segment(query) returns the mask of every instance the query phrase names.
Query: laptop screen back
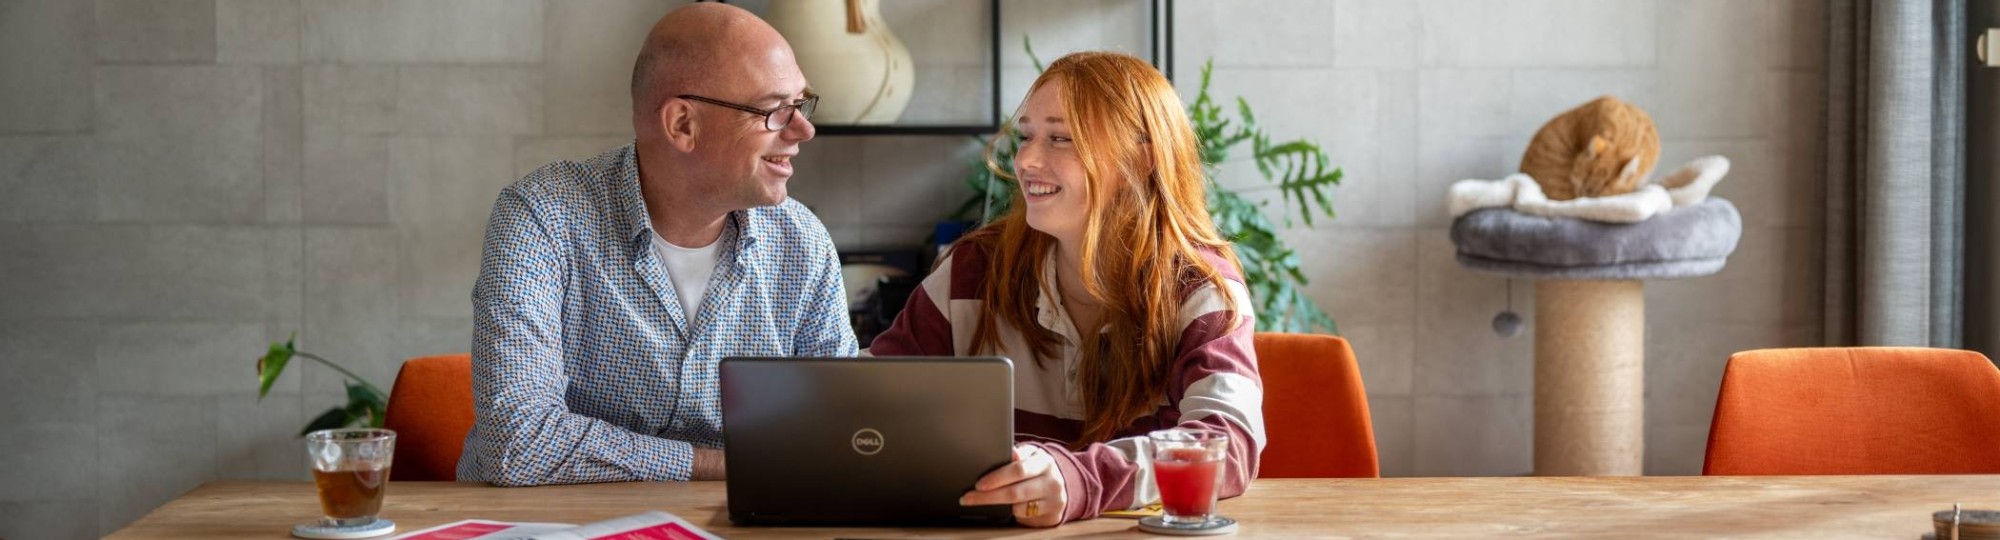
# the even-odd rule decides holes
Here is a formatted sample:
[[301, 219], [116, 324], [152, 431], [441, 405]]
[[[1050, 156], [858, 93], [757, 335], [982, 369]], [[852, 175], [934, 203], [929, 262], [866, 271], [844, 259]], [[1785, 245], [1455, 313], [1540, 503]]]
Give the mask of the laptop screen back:
[[986, 357], [816, 358], [728, 358], [720, 364], [729, 518], [738, 524], [942, 524], [997, 525], [1011, 522], [1009, 506], [962, 507], [956, 502], [982, 475], [1012, 461], [1013, 413], [1012, 364], [1005, 358]]

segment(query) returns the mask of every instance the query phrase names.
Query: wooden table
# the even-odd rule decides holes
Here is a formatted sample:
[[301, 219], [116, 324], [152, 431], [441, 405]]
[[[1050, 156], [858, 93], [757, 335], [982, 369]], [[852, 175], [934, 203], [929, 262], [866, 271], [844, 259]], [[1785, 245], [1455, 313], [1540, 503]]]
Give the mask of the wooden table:
[[[1258, 480], [1247, 496], [1223, 502], [1219, 511], [1243, 523], [1237, 537], [1278, 538], [1445, 537], [1744, 538], [1914, 538], [1930, 530], [1929, 514], [1958, 502], [1969, 508], [2000, 509], [2000, 476], [1851, 476], [1843, 477], [1652, 477], [1418, 478], [1335, 480]], [[1049, 529], [736, 528], [727, 522], [723, 483], [635, 483], [515, 488], [449, 483], [391, 483], [383, 514], [406, 532], [467, 518], [513, 521], [584, 523], [654, 509], [670, 511], [727, 538], [1160, 538], [1135, 531], [1133, 520], [1102, 518]], [[311, 483], [219, 483], [205, 485], [150, 513], [110, 538], [192, 538], [215, 539], [286, 538], [292, 524], [317, 518], [318, 506]]]

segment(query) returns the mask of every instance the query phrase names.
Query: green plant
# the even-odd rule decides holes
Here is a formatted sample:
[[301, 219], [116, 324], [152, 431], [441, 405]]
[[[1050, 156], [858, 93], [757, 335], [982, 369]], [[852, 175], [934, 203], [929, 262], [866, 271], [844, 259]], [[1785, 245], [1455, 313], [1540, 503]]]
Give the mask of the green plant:
[[[1254, 202], [1218, 183], [1219, 165], [1228, 160], [1230, 149], [1249, 141], [1251, 156], [1264, 179], [1277, 187], [1286, 203], [1280, 213], [1287, 227], [1293, 226], [1292, 213], [1296, 212], [1307, 228], [1313, 227], [1315, 214], [1323, 212], [1326, 218], [1335, 217], [1327, 190], [1341, 182], [1342, 170], [1330, 167], [1330, 158], [1318, 144], [1303, 138], [1277, 142], [1257, 124], [1249, 104], [1241, 97], [1236, 98], [1237, 120], [1229, 119], [1209, 95], [1213, 60], [1202, 67], [1199, 92], [1187, 111], [1196, 134], [1208, 182], [1209, 212], [1220, 233], [1233, 241], [1244, 268], [1246, 283], [1258, 308], [1257, 330], [1268, 331], [1337, 333], [1337, 324], [1302, 291], [1309, 281], [1300, 269], [1299, 255], [1278, 237], [1276, 228], [1263, 212], [1264, 202]], [[1013, 182], [990, 171], [983, 156], [975, 159], [967, 181], [974, 193], [957, 209], [956, 216], [983, 224], [1006, 213], [1016, 188]], [[1010, 168], [1018, 144], [1010, 137], [994, 145], [994, 159], [1001, 168]], [[1038, 72], [1042, 65], [1027, 46]]]
[[381, 389], [340, 365], [316, 355], [295, 350], [295, 334], [283, 343], [272, 342], [266, 355], [258, 359], [257, 365], [260, 381], [258, 396], [259, 400], [266, 396], [273, 384], [294, 357], [313, 360], [343, 375], [348, 401], [344, 406], [335, 406], [308, 423], [299, 434], [304, 435], [313, 431], [353, 426], [382, 427], [385, 416], [387, 397]]

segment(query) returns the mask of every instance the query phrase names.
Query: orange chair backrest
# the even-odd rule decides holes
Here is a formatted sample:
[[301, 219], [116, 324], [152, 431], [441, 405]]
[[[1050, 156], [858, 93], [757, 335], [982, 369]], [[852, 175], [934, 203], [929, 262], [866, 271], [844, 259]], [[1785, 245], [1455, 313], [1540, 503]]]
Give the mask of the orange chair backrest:
[[1352, 350], [1343, 338], [1326, 335], [1276, 333], [1256, 333], [1253, 339], [1264, 389], [1264, 409], [1267, 444], [1260, 458], [1259, 478], [1379, 478], [1379, 465], [1366, 394]]
[[453, 481], [464, 442], [474, 423], [471, 365], [470, 355], [462, 353], [418, 358], [407, 361], [397, 376], [388, 401], [384, 427], [397, 433], [391, 476], [391, 481]]
[[1970, 351], [1918, 348], [1800, 348], [1746, 351], [1729, 358], [1712, 421], [1704, 469], [1706, 475], [2000, 474], [2000, 371], [1983, 355]]

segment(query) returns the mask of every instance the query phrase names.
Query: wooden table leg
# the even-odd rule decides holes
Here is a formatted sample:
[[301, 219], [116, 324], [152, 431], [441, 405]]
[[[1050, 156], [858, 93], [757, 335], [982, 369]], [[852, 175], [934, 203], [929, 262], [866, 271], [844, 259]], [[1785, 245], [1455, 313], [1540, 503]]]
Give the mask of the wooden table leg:
[[1536, 285], [1535, 356], [1535, 474], [1539, 476], [1635, 476], [1643, 474], [1644, 336], [1644, 298], [1642, 281], [1538, 280]]

